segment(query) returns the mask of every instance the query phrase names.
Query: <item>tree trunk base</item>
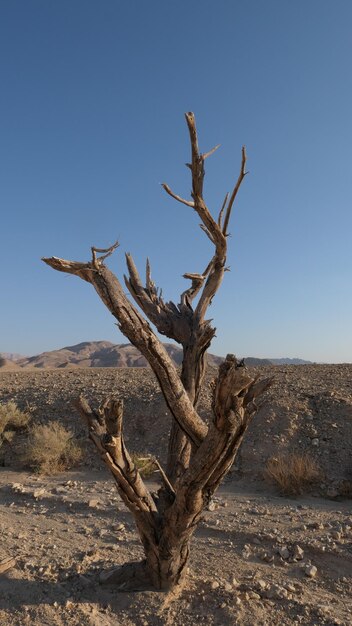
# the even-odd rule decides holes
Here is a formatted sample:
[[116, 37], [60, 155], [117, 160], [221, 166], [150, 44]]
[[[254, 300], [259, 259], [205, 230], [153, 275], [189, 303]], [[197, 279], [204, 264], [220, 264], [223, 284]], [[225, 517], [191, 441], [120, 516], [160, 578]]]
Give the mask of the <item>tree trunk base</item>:
[[145, 561], [141, 561], [139, 562], [132, 562], [121, 565], [123, 566], [106, 571], [102, 571], [100, 574], [99, 581], [101, 585], [113, 585], [116, 589], [116, 590], [121, 592], [155, 590], [155, 589], [148, 574]]

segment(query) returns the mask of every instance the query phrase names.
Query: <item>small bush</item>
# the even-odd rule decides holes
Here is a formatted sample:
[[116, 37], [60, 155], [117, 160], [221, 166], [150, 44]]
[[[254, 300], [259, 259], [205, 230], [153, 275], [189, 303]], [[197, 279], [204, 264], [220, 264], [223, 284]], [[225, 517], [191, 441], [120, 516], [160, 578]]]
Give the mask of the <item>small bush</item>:
[[82, 450], [73, 439], [73, 433], [58, 422], [54, 421], [44, 425], [35, 425], [31, 429], [23, 460], [40, 473], [49, 474], [54, 474], [69, 469], [78, 463], [82, 456]]
[[352, 499], [352, 480], [350, 479], [345, 479], [340, 483], [339, 490], [339, 496], [343, 498], [350, 499]]
[[5, 404], [0, 404], [0, 436], [6, 431], [20, 429], [26, 427], [30, 419], [30, 415], [28, 413], [21, 411], [13, 401], [10, 401]]
[[285, 495], [297, 495], [301, 493], [321, 478], [321, 471], [315, 460], [305, 454], [288, 454], [270, 458], [267, 462], [264, 474], [265, 478], [275, 483]]
[[139, 471], [143, 479], [144, 478], [148, 478], [156, 471], [156, 467], [152, 457], [143, 455], [139, 453], [132, 453], [131, 456], [132, 460]]
[[10, 442], [15, 434], [16, 430], [20, 430], [26, 427], [31, 417], [28, 413], [21, 411], [13, 401], [11, 401], [4, 404], [0, 404], [0, 448], [4, 441]]

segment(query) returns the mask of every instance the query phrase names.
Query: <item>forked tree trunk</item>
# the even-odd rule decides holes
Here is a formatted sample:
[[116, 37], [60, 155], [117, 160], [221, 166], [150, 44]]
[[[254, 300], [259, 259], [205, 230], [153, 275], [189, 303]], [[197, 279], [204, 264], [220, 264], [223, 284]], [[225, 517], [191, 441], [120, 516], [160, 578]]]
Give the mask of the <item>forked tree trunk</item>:
[[173, 198], [196, 211], [201, 220], [201, 226], [214, 246], [214, 254], [203, 273], [188, 273], [183, 276], [191, 281], [191, 286], [181, 294], [179, 305], [165, 301], [152, 281], [149, 260], [146, 267], [146, 286], [143, 285], [131, 255], [126, 255], [128, 274], [124, 281], [132, 297], [158, 331], [182, 345], [183, 361], [180, 373], [145, 319], [126, 296], [118, 279], [104, 264], [105, 259], [117, 248], [117, 243], [107, 249], [92, 248], [92, 260], [86, 264], [52, 257], [43, 260], [54, 269], [76, 275], [93, 285], [101, 299], [118, 321], [119, 328], [147, 359], [158, 381], [173, 418], [165, 471], [157, 459], [153, 460], [162, 480], [158, 494], [150, 494], [125, 446], [123, 436], [123, 404], [114, 394], [94, 410], [83, 397], [77, 400], [76, 406], [87, 423], [90, 437], [114, 477], [119, 494], [133, 515], [144, 548], [145, 558], [143, 562], [129, 564], [112, 573], [105, 573], [102, 578], [122, 589], [151, 587], [167, 591], [182, 582], [187, 569], [190, 541], [204, 509], [231, 466], [249, 423], [258, 408], [255, 401], [271, 384], [272, 379], [260, 380], [249, 373], [242, 363], [230, 354], [221, 366], [213, 390], [213, 417], [207, 425], [197, 412], [197, 402], [205, 371], [205, 354], [216, 331], [204, 316], [222, 281], [226, 262], [228, 227], [232, 206], [245, 175], [246, 153], [243, 147], [240, 174], [231, 194], [227, 194], [216, 221], [207, 208], [203, 196], [204, 162], [218, 147], [203, 155], [199, 150], [194, 115], [187, 112], [186, 119], [190, 137], [192, 156], [189, 166], [192, 176], [191, 201], [176, 195], [165, 183], [163, 188]]

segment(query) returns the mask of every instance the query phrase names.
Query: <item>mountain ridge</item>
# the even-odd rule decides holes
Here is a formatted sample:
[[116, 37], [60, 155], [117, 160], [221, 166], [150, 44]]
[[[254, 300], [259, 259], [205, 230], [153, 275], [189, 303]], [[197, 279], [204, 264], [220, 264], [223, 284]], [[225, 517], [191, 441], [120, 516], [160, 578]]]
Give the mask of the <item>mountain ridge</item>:
[[[46, 351], [36, 355], [27, 357], [12, 353], [0, 353], [0, 367], [8, 369], [51, 368], [58, 368], [117, 367], [147, 367], [148, 363], [136, 348], [129, 343], [115, 344], [109, 341], [99, 340], [101, 341], [87, 341], [50, 351]], [[300, 359], [270, 359], [251, 357], [246, 357], [245, 362], [248, 366], [296, 364], [311, 363]], [[163, 343], [164, 347], [176, 365], [182, 365], [182, 349], [173, 343]], [[218, 367], [225, 358], [208, 353], [208, 365]]]

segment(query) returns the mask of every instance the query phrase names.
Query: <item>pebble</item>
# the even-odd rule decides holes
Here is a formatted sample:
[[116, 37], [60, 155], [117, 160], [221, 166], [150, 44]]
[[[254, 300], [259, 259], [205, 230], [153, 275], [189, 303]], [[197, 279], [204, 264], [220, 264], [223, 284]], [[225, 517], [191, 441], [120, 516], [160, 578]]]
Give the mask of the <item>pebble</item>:
[[26, 493], [27, 491], [23, 484], [19, 483], [13, 483], [11, 487], [12, 491], [16, 492], [17, 493]]
[[248, 591], [247, 594], [246, 593], [248, 599], [260, 600], [261, 598], [260, 594], [254, 591]]
[[316, 566], [312, 565], [307, 565], [304, 570], [306, 576], [310, 578], [314, 578], [316, 576], [317, 572], [318, 571]]
[[302, 560], [304, 557], [304, 551], [297, 543], [294, 547], [293, 554], [293, 558], [296, 560]]
[[262, 579], [258, 579], [257, 582], [258, 588], [259, 586], [260, 590], [262, 590], [266, 589], [267, 585], [268, 586], [266, 582]]
[[43, 488], [38, 488], [33, 491], [33, 497], [36, 499], [38, 499], [44, 496], [45, 494], [45, 489]]
[[290, 553], [286, 545], [282, 547], [281, 546], [278, 550], [279, 555], [284, 559], [288, 559], [290, 555]]
[[281, 586], [276, 584], [271, 584], [267, 589], [265, 593], [266, 597], [270, 599], [282, 599], [287, 598], [288, 594], [288, 592], [285, 588]]
[[274, 560], [274, 556], [269, 554], [265, 552], [260, 556], [261, 560], [262, 560], [268, 563], [272, 563]]
[[101, 504], [99, 500], [95, 498], [88, 500], [88, 506], [91, 508], [98, 508], [100, 504]]
[[335, 531], [331, 533], [331, 536], [334, 538], [332, 539], [340, 540], [342, 536], [341, 532]]

